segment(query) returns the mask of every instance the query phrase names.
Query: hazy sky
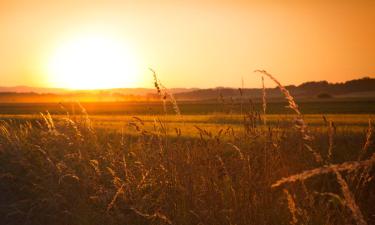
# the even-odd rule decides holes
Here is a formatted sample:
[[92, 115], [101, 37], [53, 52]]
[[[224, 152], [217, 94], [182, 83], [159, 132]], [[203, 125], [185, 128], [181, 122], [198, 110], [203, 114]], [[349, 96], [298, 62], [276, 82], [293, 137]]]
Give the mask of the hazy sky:
[[131, 47], [133, 55], [140, 67], [138, 86], [152, 87], [152, 79], [148, 67], [155, 69], [163, 83], [170, 87], [191, 87], [240, 86], [242, 76], [247, 87], [260, 87], [260, 76], [251, 72], [256, 69], [264, 69], [275, 75], [283, 84], [297, 84], [309, 80], [325, 80], [336, 82], [366, 76], [375, 77], [375, 1], [347, 0], [327, 1], [263, 1], [197, 0], [183, 1], [169, 0], [147, 1], [140, 0], [130, 1], [112, 1], [76, 0], [72, 1], [34, 0], [0, 0], [0, 86], [26, 85], [35, 86], [53, 86], [46, 68], [49, 59], [64, 41], [85, 34], [100, 34], [112, 36]]

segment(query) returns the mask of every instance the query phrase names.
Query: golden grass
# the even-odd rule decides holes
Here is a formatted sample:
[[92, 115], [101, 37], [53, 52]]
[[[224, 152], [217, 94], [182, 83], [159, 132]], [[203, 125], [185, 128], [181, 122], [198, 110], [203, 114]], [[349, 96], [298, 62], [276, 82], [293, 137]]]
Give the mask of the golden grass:
[[287, 198], [288, 206], [289, 211], [290, 211], [292, 218], [290, 221], [290, 223], [291, 225], [295, 225], [298, 224], [297, 213], [297, 209], [296, 204], [292, 196], [287, 189], [283, 189], [283, 191], [285, 194]]
[[[0, 126], [0, 213], [3, 224], [176, 224], [180, 225], [201, 224], [352, 224], [373, 224], [373, 206], [374, 196], [369, 193], [374, 185], [374, 171], [375, 156], [373, 145], [373, 128], [370, 121], [365, 134], [363, 125], [367, 123], [367, 118], [359, 118], [354, 115], [344, 116], [326, 115], [325, 120], [319, 115], [302, 116], [291, 94], [271, 75], [265, 71], [258, 71], [276, 82], [296, 115], [267, 115], [267, 126], [264, 125], [265, 105], [260, 113], [253, 110], [250, 105], [243, 106], [249, 110], [240, 115], [215, 115], [185, 116], [182, 122], [177, 103], [173, 115], [151, 116], [89, 116], [83, 107], [74, 115], [55, 116], [45, 112], [39, 116], [3, 116]], [[175, 102], [154, 74], [155, 86], [162, 99]], [[358, 126], [355, 130], [343, 127], [344, 121]]]

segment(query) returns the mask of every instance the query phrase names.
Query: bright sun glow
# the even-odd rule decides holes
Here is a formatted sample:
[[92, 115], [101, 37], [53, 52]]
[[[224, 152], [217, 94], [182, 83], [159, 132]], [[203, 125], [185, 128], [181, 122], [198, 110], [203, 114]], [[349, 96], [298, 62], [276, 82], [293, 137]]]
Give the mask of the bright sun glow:
[[125, 47], [121, 41], [106, 37], [92, 36], [77, 38], [65, 43], [59, 47], [51, 59], [48, 67], [49, 75], [53, 84], [59, 87], [75, 89], [100, 89], [126, 87], [135, 87], [139, 82], [137, 61], [134, 54], [130, 49]]

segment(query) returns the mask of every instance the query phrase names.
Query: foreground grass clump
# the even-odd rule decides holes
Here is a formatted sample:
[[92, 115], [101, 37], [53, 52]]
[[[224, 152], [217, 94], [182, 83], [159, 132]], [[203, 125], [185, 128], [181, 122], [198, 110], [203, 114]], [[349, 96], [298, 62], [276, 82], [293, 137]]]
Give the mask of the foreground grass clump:
[[[280, 127], [264, 127], [261, 120], [250, 120], [251, 114], [245, 116], [243, 129], [235, 131], [229, 127], [212, 132], [200, 127], [196, 128], [200, 138], [186, 138], [176, 129], [175, 135], [167, 135], [168, 128], [160, 118], [151, 130], [136, 116], [130, 124], [122, 129], [135, 129], [139, 134], [133, 135], [91, 127], [89, 117], [74, 118], [69, 117], [53, 120], [48, 114], [32, 122], [3, 121], [0, 126], [0, 215], [3, 224], [349, 224], [374, 223], [374, 206], [375, 196], [373, 143], [372, 133], [334, 133], [334, 129], [327, 124], [327, 133], [317, 130], [309, 130], [313, 140], [307, 143], [299, 127], [287, 121]], [[322, 157], [322, 161], [318, 163], [309, 148]], [[343, 169], [341, 165], [346, 162], [352, 163]], [[311, 168], [315, 174], [307, 176]], [[347, 186], [348, 190], [341, 188], [344, 182]], [[301, 173], [297, 178], [288, 176]], [[327, 171], [318, 170], [324, 165]]]

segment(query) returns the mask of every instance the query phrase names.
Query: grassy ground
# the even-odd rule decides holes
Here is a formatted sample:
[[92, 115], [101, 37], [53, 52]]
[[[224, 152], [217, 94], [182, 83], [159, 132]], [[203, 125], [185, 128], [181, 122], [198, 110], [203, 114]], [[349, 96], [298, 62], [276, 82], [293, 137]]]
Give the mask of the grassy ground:
[[[1, 224], [176, 224], [180, 225], [201, 224], [213, 225], [220, 224], [312, 224], [375, 224], [375, 192], [374, 169], [375, 159], [373, 129], [370, 119], [375, 112], [374, 99], [331, 99], [327, 100], [305, 99], [300, 101], [301, 112], [287, 90], [265, 71], [258, 71], [274, 80], [288, 101], [270, 99], [266, 105], [246, 99], [227, 99], [223, 97], [218, 101], [196, 102], [179, 102], [178, 106], [175, 100], [155, 77], [155, 86], [162, 99], [172, 103], [165, 106], [157, 102], [119, 103], [84, 103], [80, 104], [62, 103], [16, 103], [0, 104], [0, 207]], [[261, 113], [266, 107], [267, 115]]]
[[[347, 99], [341, 98], [337, 99], [320, 100], [316, 99], [301, 99], [299, 102], [300, 107], [303, 114], [375, 114], [375, 100], [370, 98], [365, 98]], [[87, 102], [81, 104], [90, 115], [156, 115], [164, 114], [163, 106], [158, 102]], [[256, 110], [261, 111], [262, 103], [257, 100], [243, 99], [241, 105], [240, 100], [233, 101], [230, 99], [224, 99], [224, 101], [186, 102], [179, 102], [180, 111], [185, 115], [210, 114], [216, 113], [229, 114], [240, 114], [241, 110], [244, 112], [251, 110]], [[77, 104], [65, 103], [0, 103], [0, 114], [38, 114], [42, 112], [48, 111], [52, 114], [66, 114], [67, 111], [71, 114], [81, 111]], [[293, 112], [286, 108], [287, 103], [282, 99], [275, 99], [269, 101], [267, 105], [267, 114], [289, 114]], [[167, 111], [172, 114], [173, 110], [172, 106], [168, 103]]]
[[[302, 118], [308, 125], [307, 129], [291, 115], [269, 115], [265, 117], [253, 110], [243, 115], [232, 114], [192, 115], [175, 116], [155, 115], [122, 116], [77, 114], [73, 116], [61, 115], [2, 115], [0, 129], [0, 216], [2, 224], [209, 224], [375, 224], [373, 203], [375, 199], [373, 127], [368, 124], [370, 115], [326, 115], [325, 119], [320, 115], [306, 115]], [[309, 170], [321, 167], [310, 176]], [[303, 172], [298, 178], [287, 177]]]
[[[225, 129], [229, 127], [239, 131], [243, 128], [244, 116], [237, 114], [225, 115], [227, 114], [213, 114], [209, 115], [206, 114], [202, 115], [185, 115], [181, 116], [173, 115], [156, 115], [152, 116], [148, 115], [123, 116], [119, 115], [99, 115], [89, 116], [91, 124], [96, 128], [101, 129], [122, 131], [131, 134], [138, 131], [131, 125], [138, 120], [142, 120], [143, 126], [146, 129], [152, 130], [156, 124], [162, 122], [166, 129], [168, 135], [176, 135], [176, 128], [181, 129], [181, 135], [195, 137], [199, 136], [199, 128], [201, 127], [211, 132], [217, 132], [221, 129]], [[355, 132], [363, 133], [367, 129], [369, 120], [374, 118], [371, 114], [328, 114], [324, 115], [316, 114], [308, 114], [303, 117], [313, 130], [326, 132], [327, 128], [327, 121], [333, 121], [337, 131], [349, 130]], [[260, 118], [266, 120], [266, 125], [260, 124], [257, 126], [264, 128], [269, 126], [278, 127], [289, 126], [293, 121], [295, 115], [281, 114], [273, 114]], [[39, 121], [42, 119], [40, 115], [0, 115], [0, 119], [4, 121], [13, 121], [13, 123], [31, 121]], [[64, 115], [51, 115], [57, 124], [67, 117]], [[72, 119], [79, 120], [86, 119], [80, 115], [71, 116]]]

